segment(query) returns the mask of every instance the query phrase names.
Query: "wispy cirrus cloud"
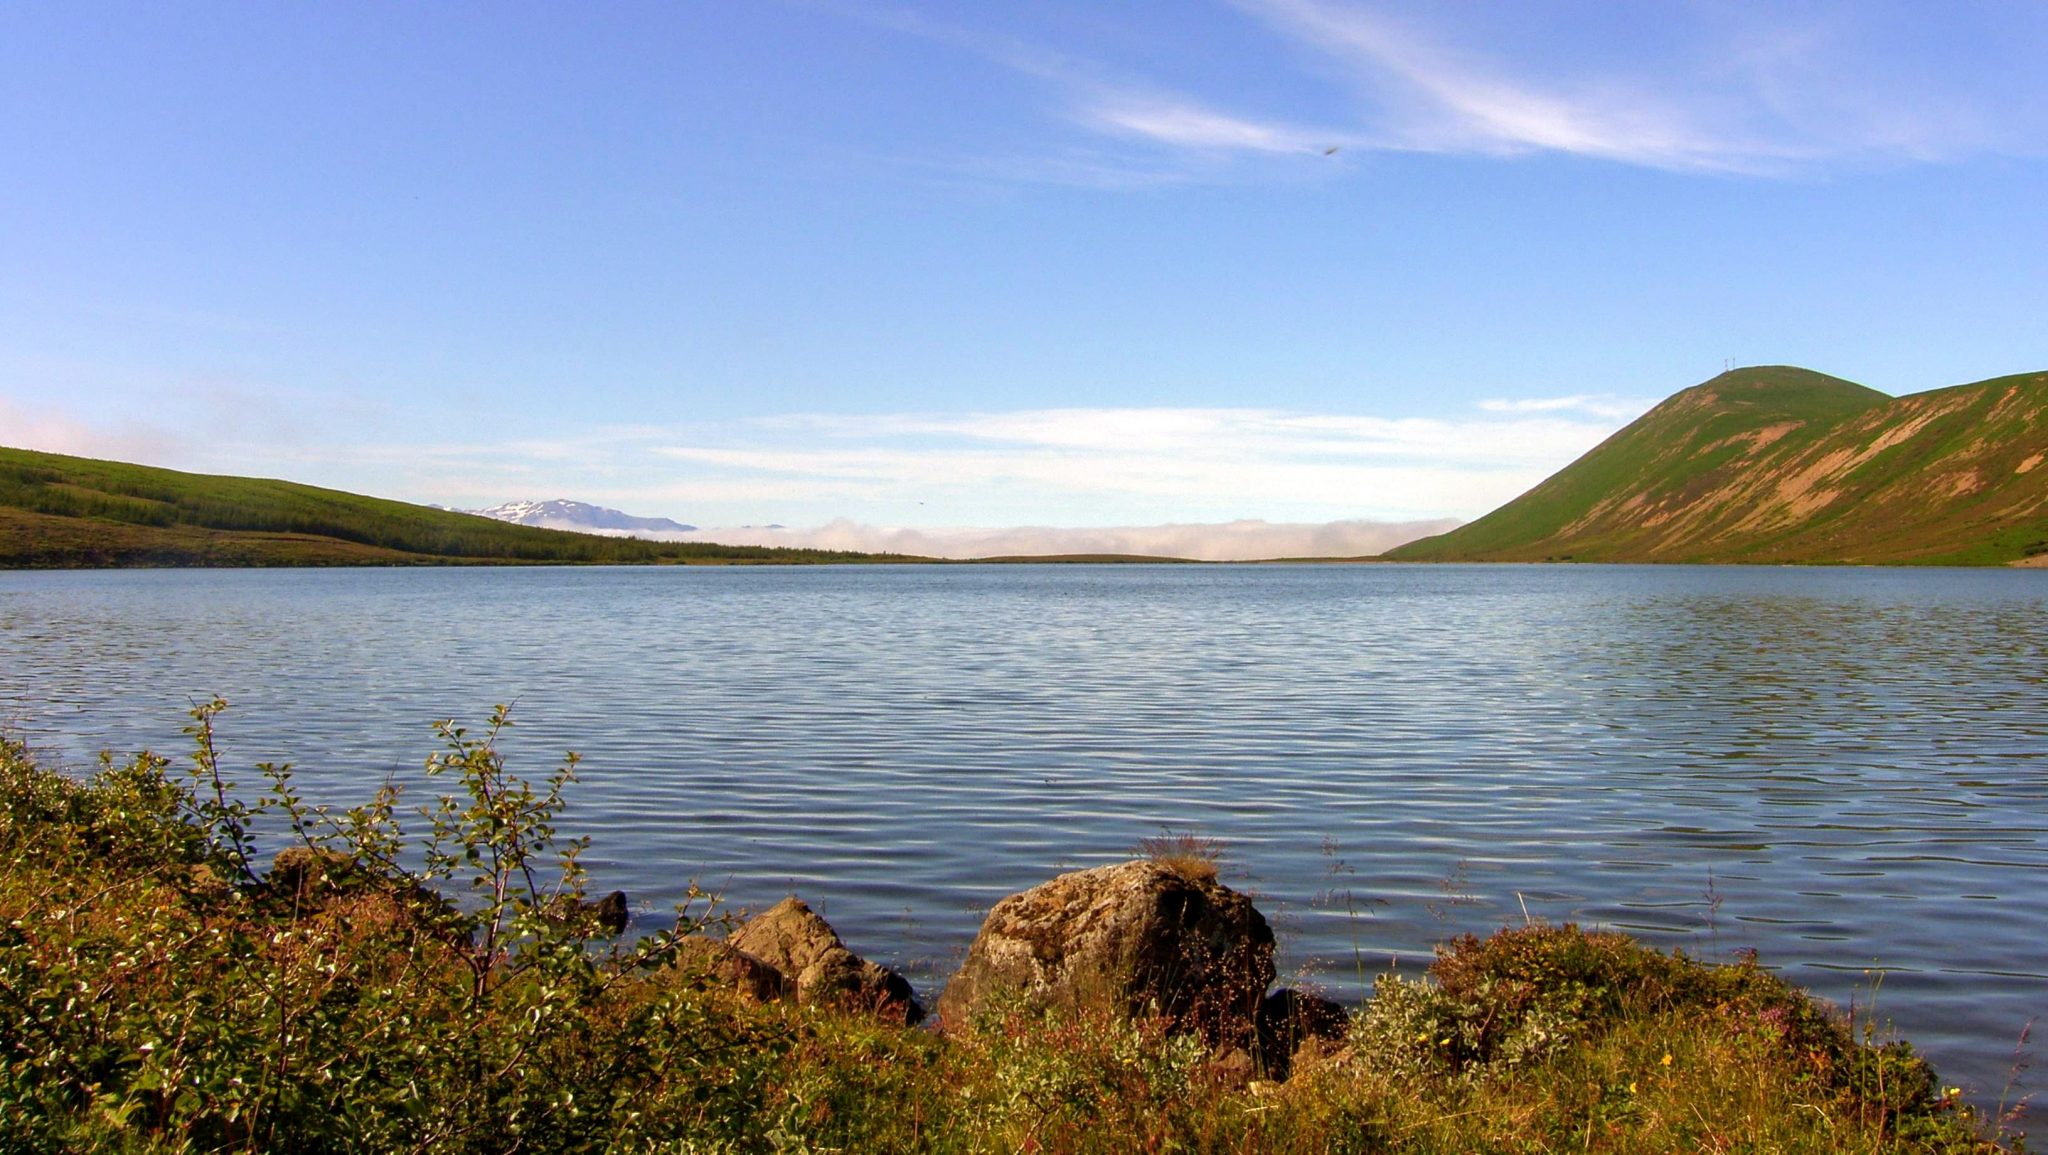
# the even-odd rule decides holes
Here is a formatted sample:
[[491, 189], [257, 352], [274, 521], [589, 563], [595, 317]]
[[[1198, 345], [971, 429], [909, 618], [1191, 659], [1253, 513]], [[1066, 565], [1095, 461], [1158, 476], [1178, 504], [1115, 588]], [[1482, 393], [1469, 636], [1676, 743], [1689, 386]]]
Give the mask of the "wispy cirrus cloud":
[[[2038, 41], [2048, 22], [2027, 6], [1972, 5], [1949, 9], [1819, 3], [1793, 11], [1738, 7], [1572, 8], [1524, 3], [1427, 6], [1390, 0], [1232, 0], [1250, 27], [1240, 54], [1249, 73], [1281, 77], [1286, 83], [1219, 86], [1168, 80], [1189, 62], [1171, 57], [1122, 64], [1046, 49], [1016, 35], [992, 34], [899, 13], [886, 23], [972, 51], [1046, 85], [1067, 122], [1143, 152], [1008, 158], [1008, 173], [1083, 183], [1145, 183], [1219, 175], [1239, 160], [1374, 150], [1507, 157], [1557, 153], [1670, 171], [1789, 175], [1834, 163], [1937, 162], [1985, 152], [2038, 153], [2048, 130], [2048, 109], [2011, 46]], [[1937, 54], [1920, 50], [1932, 40], [1946, 41]]]
[[[1397, 16], [1391, 5], [1315, 0], [1237, 0], [1241, 8], [1330, 63], [1360, 97], [1376, 136], [1386, 148], [1502, 155], [1555, 152], [1672, 170], [1776, 174], [1839, 160], [1939, 161], [1978, 151], [2038, 148], [2041, 103], [1963, 68], [1938, 76], [1923, 70], [1922, 35], [1908, 9], [1817, 5], [1793, 14], [1760, 9], [1604, 11], [1596, 24], [1544, 19], [1546, 37], [1518, 36], [1512, 9], [1471, 7]], [[2017, 35], [2040, 27], [2039, 17], [1977, 8], [1939, 21], [1973, 28], [1980, 48], [1997, 44], [2001, 24]]]
[[1348, 133], [1256, 119], [1215, 111], [1184, 97], [1153, 92], [1112, 90], [1099, 92], [1080, 106], [1080, 119], [1103, 131], [1138, 137], [1161, 145], [1204, 151], [1303, 154], [1330, 152], [1353, 139]]
[[[1026, 38], [959, 21], [939, 20], [902, 8], [874, 9], [828, 5], [838, 15], [964, 51], [1035, 82], [1048, 94], [1057, 119], [1108, 140], [1100, 144], [1006, 149], [969, 158], [954, 158], [952, 165], [986, 177], [1104, 188], [1152, 187], [1216, 175], [1237, 154], [1296, 155], [1322, 154], [1350, 139], [1346, 132], [1236, 110], [1225, 111], [1194, 95], [1080, 53], [1058, 50]], [[1117, 145], [1140, 145], [1135, 152]]]
[[1637, 76], [1611, 69], [1546, 76], [1529, 65], [1457, 43], [1417, 21], [1400, 21], [1370, 7], [1305, 0], [1245, 0], [1244, 7], [1283, 33], [1341, 66], [1342, 75], [1374, 107], [1371, 111], [1384, 147], [1421, 151], [1509, 155], [1549, 151], [1672, 169], [1752, 170], [1805, 156], [1812, 146], [1762, 133], [1731, 120], [1728, 111], [1743, 104], [1739, 83], [1724, 77], [1719, 91], [1652, 74]]

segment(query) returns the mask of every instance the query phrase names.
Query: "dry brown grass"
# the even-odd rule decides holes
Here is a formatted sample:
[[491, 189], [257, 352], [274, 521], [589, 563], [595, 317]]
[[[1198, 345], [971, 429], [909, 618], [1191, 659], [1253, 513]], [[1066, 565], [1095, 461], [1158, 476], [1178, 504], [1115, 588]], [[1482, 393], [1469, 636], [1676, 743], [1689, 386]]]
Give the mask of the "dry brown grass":
[[1136, 851], [1138, 855], [1170, 870], [1191, 882], [1210, 882], [1216, 879], [1224, 848], [1220, 841], [1192, 831], [1163, 830], [1160, 835], [1144, 838], [1137, 844]]

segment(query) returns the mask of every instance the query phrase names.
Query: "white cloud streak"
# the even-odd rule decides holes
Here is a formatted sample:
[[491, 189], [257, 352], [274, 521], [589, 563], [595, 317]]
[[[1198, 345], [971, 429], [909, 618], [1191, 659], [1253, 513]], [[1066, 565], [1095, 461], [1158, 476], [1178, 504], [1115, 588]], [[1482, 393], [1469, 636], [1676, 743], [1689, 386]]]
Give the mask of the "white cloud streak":
[[1316, 51], [1344, 65], [1355, 83], [1383, 98], [1381, 125], [1388, 148], [1507, 155], [1544, 151], [1574, 154], [1662, 168], [1752, 171], [1808, 155], [1811, 146], [1775, 140], [1732, 125], [1713, 123], [1712, 108], [1729, 94], [1685, 93], [1665, 78], [1594, 75], [1549, 82], [1519, 74], [1504, 61], [1446, 46], [1421, 28], [1400, 23], [1368, 8], [1306, 0], [1250, 0], [1246, 7]]
[[[990, 412], [790, 415], [694, 426], [613, 426], [551, 438], [513, 437], [498, 441], [328, 443], [266, 434], [188, 439], [174, 459], [155, 438], [137, 439], [74, 415], [0, 400], [0, 443], [247, 475], [280, 477], [373, 494], [474, 509], [516, 499], [572, 498], [706, 526], [766, 524], [858, 526], [863, 542], [910, 534], [939, 535], [919, 543], [863, 546], [956, 556], [1009, 552], [1133, 552], [1195, 557], [1364, 554], [1386, 547], [1369, 524], [1476, 516], [1515, 496], [1610, 434], [1636, 407], [1620, 399], [1585, 395], [1492, 402], [1455, 420], [1253, 409], [1068, 408]], [[987, 530], [931, 527], [1082, 527], [998, 540]]]
[[[1551, 152], [1671, 171], [1785, 176], [1836, 163], [1938, 162], [1982, 152], [2039, 153], [2048, 107], [2018, 76], [2022, 59], [1981, 60], [2039, 33], [2040, 20], [2023, 9], [1977, 8], [1948, 19], [1903, 9], [1819, 3], [1794, 12], [1739, 7], [1601, 11], [1591, 27], [1571, 25], [1569, 12], [1522, 4], [1421, 6], [1390, 0], [1234, 0], [1238, 11], [1307, 58], [1261, 62], [1248, 36], [1242, 64], [1325, 86], [1320, 99], [1295, 95], [1287, 108], [1245, 109], [1240, 90], [1216, 97], [1154, 78], [1181, 63], [1167, 58], [1116, 68], [1007, 36], [979, 33], [920, 18], [875, 18], [875, 22], [974, 52], [1042, 83], [1057, 95], [1070, 121], [1101, 137], [1142, 146], [1142, 154], [1009, 158], [987, 172], [1117, 188], [1221, 176], [1232, 161], [1316, 155], [1344, 149], [1513, 157]], [[1931, 62], [1921, 46], [1930, 30], [1957, 29], [1959, 38]]]
[[1608, 435], [1633, 412], [1586, 413], [1508, 412], [1460, 420], [1410, 419], [1249, 409], [1057, 409], [1002, 412], [783, 416], [694, 429], [618, 429], [555, 442], [377, 449], [375, 461], [406, 469], [407, 488], [441, 494], [443, 502], [482, 506], [520, 498], [570, 497], [701, 524], [767, 523], [818, 524], [846, 515], [882, 525], [950, 525], [1222, 523], [1250, 517], [1290, 523], [1476, 516], [1523, 491]]
[[1099, 94], [1083, 107], [1080, 118], [1102, 131], [1138, 137], [1165, 146], [1211, 152], [1251, 152], [1281, 154], [1323, 153], [1353, 140], [1349, 133], [1306, 128], [1275, 121], [1262, 121], [1215, 111], [1183, 98], [1152, 93], [1111, 92]]
[[1653, 400], [1621, 397], [1610, 394], [1576, 394], [1546, 398], [1506, 399], [1489, 399], [1478, 402], [1478, 408], [1485, 412], [1507, 414], [1577, 412], [1605, 420], [1629, 420], [1645, 412], [1654, 404]]
[[1161, 512], [1218, 521], [1267, 516], [1297, 522], [1477, 515], [1524, 490], [1648, 406], [1589, 396], [1537, 404], [1545, 411], [1484, 414], [1465, 420], [1407, 419], [1255, 409], [1057, 409], [955, 414], [791, 415], [746, 424], [717, 439], [653, 445], [650, 454], [703, 472], [706, 481], [727, 484], [749, 477], [832, 488], [844, 499], [922, 519], [964, 515], [983, 525], [1016, 519], [1098, 522], [1110, 516]]

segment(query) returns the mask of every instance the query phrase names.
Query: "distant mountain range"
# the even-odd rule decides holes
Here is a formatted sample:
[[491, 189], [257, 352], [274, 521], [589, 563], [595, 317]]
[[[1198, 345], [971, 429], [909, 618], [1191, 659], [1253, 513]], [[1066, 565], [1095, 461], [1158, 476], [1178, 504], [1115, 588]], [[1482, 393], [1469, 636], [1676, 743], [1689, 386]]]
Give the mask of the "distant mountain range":
[[1838, 378], [1800, 368], [1768, 366], [1734, 370], [1677, 393], [1535, 488], [1487, 515], [1450, 532], [1400, 546], [1385, 555], [1389, 560], [1784, 563], [2048, 564], [2048, 373], [2020, 374], [1895, 398]]
[[638, 531], [674, 533], [692, 532], [697, 527], [665, 518], [632, 516], [617, 510], [575, 501], [558, 499], [547, 501], [515, 501], [487, 509], [460, 511], [509, 523], [542, 528], [582, 532], [601, 531], [625, 532]]

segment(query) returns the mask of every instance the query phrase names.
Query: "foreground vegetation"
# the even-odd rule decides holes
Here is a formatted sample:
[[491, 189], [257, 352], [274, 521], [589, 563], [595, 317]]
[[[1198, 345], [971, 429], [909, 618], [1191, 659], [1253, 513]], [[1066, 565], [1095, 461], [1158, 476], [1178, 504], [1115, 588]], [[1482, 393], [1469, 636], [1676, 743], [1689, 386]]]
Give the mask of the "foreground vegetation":
[[2048, 554], [2048, 374], [2022, 374], [1895, 398], [1837, 378], [1792, 366], [1740, 368], [1674, 395], [1527, 493], [1468, 525], [1388, 551], [1391, 560], [1907, 564], [1998, 565]]
[[[494, 746], [503, 712], [479, 735], [446, 724], [427, 770], [452, 788], [429, 806], [410, 809], [393, 786], [345, 813], [305, 805], [287, 768], [262, 766], [263, 791], [248, 802], [224, 778], [211, 740], [217, 702], [196, 712], [189, 771], [147, 753], [78, 781], [41, 768], [20, 744], [0, 744], [0, 1151], [19, 1152], [1143, 1151], [1430, 1152], [1498, 1151], [1989, 1152], [2018, 1141], [1964, 1106], [1902, 1042], [1876, 1045], [1750, 960], [1715, 966], [1646, 949], [1623, 936], [1533, 925], [1446, 945], [1427, 980], [1384, 978], [1343, 1039], [1306, 1048], [1285, 1083], [1264, 1080], [1242, 1054], [1216, 1055], [1169, 1022], [1004, 1012], [936, 1034], [845, 1011], [746, 1001], [690, 943], [698, 918], [624, 946], [581, 908], [580, 843], [554, 830], [574, 758], [538, 785], [508, 773]], [[256, 830], [289, 846], [260, 862]]]
[[842, 551], [656, 542], [526, 527], [466, 514], [281, 481], [198, 474], [137, 465], [0, 447], [0, 568], [478, 564], [786, 564], [915, 560]]

